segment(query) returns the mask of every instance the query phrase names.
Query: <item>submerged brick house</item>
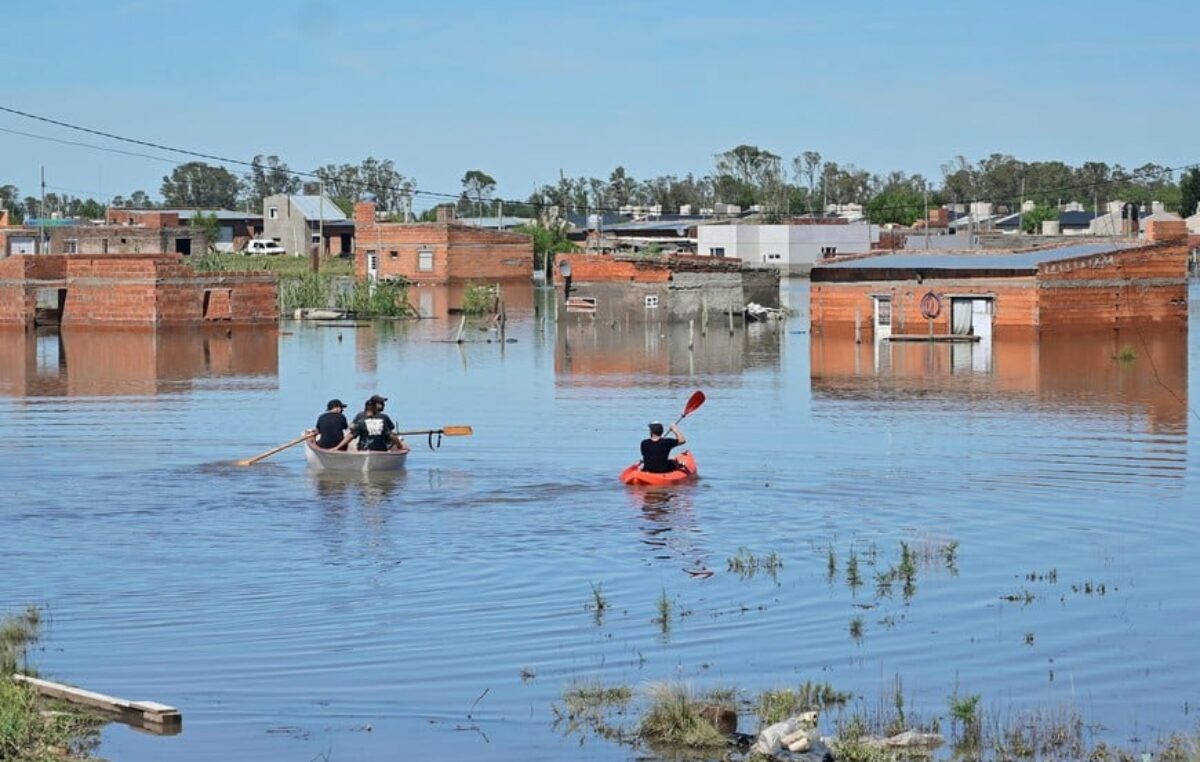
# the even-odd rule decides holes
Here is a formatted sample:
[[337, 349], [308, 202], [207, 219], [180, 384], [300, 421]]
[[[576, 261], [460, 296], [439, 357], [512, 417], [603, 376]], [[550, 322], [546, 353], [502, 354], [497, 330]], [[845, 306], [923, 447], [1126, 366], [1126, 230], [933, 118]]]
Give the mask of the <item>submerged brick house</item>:
[[[1146, 242], [1123, 239], [1017, 252], [890, 254], [817, 265], [811, 273], [811, 316], [813, 332], [855, 332], [864, 340], [923, 334], [931, 330], [936, 334], [972, 338], [1107, 328], [1146, 324], [1187, 328], [1187, 258], [1186, 229], [1180, 221], [1150, 222]], [[938, 315], [930, 323], [921, 308]]]
[[274, 273], [196, 273], [179, 254], [97, 255], [19, 255], [0, 260], [0, 324], [29, 325], [41, 322], [65, 325], [116, 326], [198, 325], [208, 323], [266, 323], [278, 320], [277, 277]]
[[431, 223], [397, 223], [376, 221], [375, 204], [360, 201], [355, 207], [356, 245], [356, 274], [359, 279], [405, 279], [412, 283], [441, 285], [472, 280], [484, 281], [531, 280], [534, 253], [532, 237], [520, 233], [492, 230], [455, 223], [451, 220]]
[[[605, 320], [625, 322], [663, 322], [711, 319], [725, 321], [731, 312], [740, 323], [747, 303], [754, 302], [767, 307], [780, 307], [780, 273], [775, 268], [752, 268], [735, 259], [689, 255], [648, 256], [572, 253], [557, 255], [559, 275], [557, 289], [559, 320], [586, 315]], [[570, 296], [566, 295], [566, 275], [570, 272]]]
[[184, 255], [205, 253], [210, 245], [203, 228], [190, 226], [181, 221], [180, 213], [161, 210], [147, 211], [110, 210], [106, 225], [70, 220], [46, 220], [46, 225], [8, 225], [6, 218], [0, 219], [0, 257], [40, 254], [148, 254], [158, 252], [172, 252]]

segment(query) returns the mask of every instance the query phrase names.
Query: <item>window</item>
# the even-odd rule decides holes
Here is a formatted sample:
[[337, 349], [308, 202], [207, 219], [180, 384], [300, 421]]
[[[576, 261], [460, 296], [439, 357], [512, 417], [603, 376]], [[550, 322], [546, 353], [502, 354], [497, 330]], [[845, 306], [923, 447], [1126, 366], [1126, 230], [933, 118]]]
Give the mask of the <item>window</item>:
[[397, 260], [398, 258], [398, 251], [393, 250], [389, 252], [389, 256], [391, 260]]
[[109, 254], [109, 240], [105, 237], [101, 242], [101, 254]]
[[892, 305], [890, 297], [876, 297], [876, 324], [880, 326], [891, 326], [891, 309]]
[[781, 255], [777, 253], [769, 253], [765, 255], [765, 261], [773, 261], [780, 260]]
[[278, 219], [278, 207], [274, 206], [270, 206], [268, 210], [268, 215], [269, 219]]
[[646, 309], [657, 309], [659, 305], [659, 295], [646, 295], [644, 298], [644, 304]]
[[318, 246], [320, 245], [321, 239], [319, 234], [315, 234], [311, 236], [311, 243]]
[[64, 247], [63, 249], [65, 254], [78, 254], [78, 239], [66, 239], [64, 242]]
[[433, 251], [429, 248], [425, 247], [418, 250], [418, 263], [417, 270], [423, 272], [429, 272], [433, 270]]
[[725, 247], [709, 247], [709, 255], [715, 257], [725, 257]]
[[836, 255], [837, 250], [836, 246], [822, 246], [821, 249], [821, 254], [823, 258], [828, 258]]

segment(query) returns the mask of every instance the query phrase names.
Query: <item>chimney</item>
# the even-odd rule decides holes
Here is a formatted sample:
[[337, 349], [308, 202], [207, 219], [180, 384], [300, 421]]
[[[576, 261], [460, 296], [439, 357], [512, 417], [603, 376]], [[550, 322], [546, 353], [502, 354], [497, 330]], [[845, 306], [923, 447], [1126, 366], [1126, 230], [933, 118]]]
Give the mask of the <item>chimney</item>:
[[451, 204], [442, 204], [437, 207], [436, 212], [436, 221], [439, 223], [449, 223], [454, 221], [456, 217], [455, 212], [455, 206]]
[[372, 226], [376, 224], [375, 205], [372, 201], [357, 201], [354, 207], [354, 221], [357, 226]]

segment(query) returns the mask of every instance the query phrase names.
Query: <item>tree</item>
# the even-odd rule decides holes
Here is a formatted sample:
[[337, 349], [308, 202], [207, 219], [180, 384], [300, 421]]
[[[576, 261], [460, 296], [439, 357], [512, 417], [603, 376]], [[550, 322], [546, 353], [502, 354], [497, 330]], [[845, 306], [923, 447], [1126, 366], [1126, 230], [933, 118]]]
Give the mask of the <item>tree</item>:
[[870, 221], [877, 224], [893, 223], [907, 226], [911, 226], [917, 219], [923, 218], [925, 201], [924, 193], [906, 185], [895, 185], [874, 196], [867, 205], [867, 209]]
[[1058, 208], [1051, 206], [1038, 206], [1031, 210], [1021, 214], [1021, 225], [1022, 231], [1028, 234], [1037, 234], [1041, 229], [1043, 221], [1058, 220], [1060, 215]]
[[463, 195], [467, 198], [473, 200], [476, 206], [476, 216], [481, 216], [484, 199], [490, 199], [496, 187], [495, 179], [483, 171], [477, 170], [469, 170], [464, 175], [461, 181]]
[[534, 246], [535, 260], [535, 268], [544, 269], [547, 257], [556, 253], [573, 251], [577, 247], [566, 238], [565, 225], [559, 224], [544, 225], [530, 224], [514, 228], [515, 232], [523, 233], [532, 237]]
[[25, 211], [19, 195], [19, 189], [13, 185], [4, 185], [0, 187], [0, 209], [6, 209], [10, 211], [10, 221], [13, 223], [19, 223], [23, 221]]
[[215, 245], [218, 240], [220, 233], [220, 226], [218, 218], [215, 214], [210, 214], [196, 213], [191, 218], [191, 226], [201, 228], [205, 235], [210, 250], [215, 250]]
[[815, 189], [816, 178], [820, 175], [822, 163], [821, 153], [814, 151], [805, 151], [799, 156], [793, 158], [793, 171], [798, 184], [802, 178], [807, 182], [807, 192], [804, 196], [806, 203], [804, 207], [811, 213], [816, 194]]
[[260, 207], [265, 197], [280, 194], [294, 194], [300, 191], [301, 183], [300, 178], [291, 172], [287, 165], [275, 155], [268, 156], [256, 155], [252, 161], [251, 173], [246, 183], [246, 200], [254, 208]]
[[1179, 183], [1180, 195], [1180, 214], [1185, 217], [1189, 217], [1198, 212], [1200, 205], [1200, 168], [1193, 167], [1183, 174]]
[[240, 187], [240, 183], [237, 177], [223, 167], [209, 165], [202, 162], [189, 162], [175, 168], [170, 175], [164, 177], [160, 191], [166, 205], [187, 208], [232, 208], [236, 206]]
[[718, 196], [727, 201], [725, 194], [730, 194], [739, 199], [737, 203], [744, 206], [762, 203], [770, 212], [778, 212], [786, 202], [785, 185], [779, 156], [756, 146], [743, 144], [716, 156], [716, 179]]
[[391, 160], [380, 161], [370, 156], [358, 165], [344, 164], [340, 165], [330, 164], [319, 168], [314, 172], [322, 182], [325, 192], [342, 208], [353, 208], [354, 203], [366, 193], [374, 199], [377, 209], [387, 212], [410, 209], [417, 182], [397, 172]]

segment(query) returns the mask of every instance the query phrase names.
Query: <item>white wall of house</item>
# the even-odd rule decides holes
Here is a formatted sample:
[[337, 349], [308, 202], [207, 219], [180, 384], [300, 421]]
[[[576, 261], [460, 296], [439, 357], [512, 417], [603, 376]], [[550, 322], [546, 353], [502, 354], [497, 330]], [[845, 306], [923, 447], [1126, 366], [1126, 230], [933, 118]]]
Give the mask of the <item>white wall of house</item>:
[[814, 264], [827, 256], [867, 253], [879, 240], [879, 226], [862, 224], [836, 225], [748, 225], [702, 225], [697, 228], [697, 254], [703, 256], [720, 256], [739, 259], [751, 264], [775, 267], [787, 274], [807, 275]]

